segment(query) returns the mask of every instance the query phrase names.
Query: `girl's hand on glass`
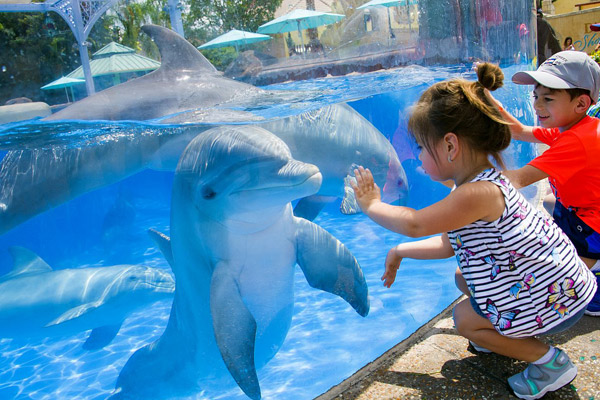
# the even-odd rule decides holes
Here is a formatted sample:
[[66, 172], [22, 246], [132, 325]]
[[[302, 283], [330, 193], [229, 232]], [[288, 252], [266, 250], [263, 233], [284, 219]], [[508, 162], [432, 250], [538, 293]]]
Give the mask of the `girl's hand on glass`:
[[356, 181], [356, 183], [352, 183], [352, 187], [355, 193], [356, 199], [362, 211], [366, 213], [370, 205], [376, 202], [381, 202], [381, 196], [380, 189], [374, 181], [371, 171], [360, 166], [354, 170]]
[[394, 247], [388, 251], [385, 262], [385, 272], [381, 278], [385, 287], [389, 288], [394, 283], [402, 258], [398, 253], [397, 248], [398, 247]]

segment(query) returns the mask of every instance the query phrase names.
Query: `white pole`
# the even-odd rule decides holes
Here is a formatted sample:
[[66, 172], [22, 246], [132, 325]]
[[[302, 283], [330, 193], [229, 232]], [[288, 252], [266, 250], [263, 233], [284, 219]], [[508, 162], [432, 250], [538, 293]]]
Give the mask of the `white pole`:
[[305, 54], [306, 50], [304, 44], [302, 33], [300, 29], [300, 20], [297, 20], [298, 32], [301, 40], [302, 48], [302, 58], [305, 58]]

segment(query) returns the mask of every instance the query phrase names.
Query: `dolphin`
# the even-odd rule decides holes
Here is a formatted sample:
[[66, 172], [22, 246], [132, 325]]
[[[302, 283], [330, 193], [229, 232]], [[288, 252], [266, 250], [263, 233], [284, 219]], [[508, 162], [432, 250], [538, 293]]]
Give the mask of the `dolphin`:
[[294, 211], [295, 215], [311, 220], [315, 218], [323, 206], [327, 204], [326, 197], [342, 198], [341, 212], [348, 214], [354, 214], [360, 211], [349, 182], [357, 165], [367, 165], [373, 174], [375, 182], [383, 188], [383, 200], [387, 202], [398, 202], [405, 205], [408, 198], [407, 178], [395, 150], [387, 138], [359, 113], [345, 103], [339, 103], [303, 113], [299, 116], [264, 122], [259, 125], [275, 134], [286, 143], [295, 159], [317, 165], [323, 176], [323, 182], [317, 194], [300, 200]]
[[189, 42], [170, 29], [155, 25], [144, 25], [141, 29], [152, 38], [157, 45], [161, 56], [161, 65], [157, 70], [136, 79], [111, 87], [79, 101], [45, 118], [47, 120], [148, 120], [195, 109], [211, 108], [218, 104], [227, 102], [239, 97], [246, 98], [268, 92], [251, 85], [226, 78]]
[[167, 398], [199, 391], [203, 379], [229, 372], [242, 390], [252, 399], [259, 399], [261, 395], [256, 369], [263, 365], [277, 353], [290, 327], [294, 304], [293, 285], [294, 265], [299, 264], [310, 286], [341, 296], [363, 317], [369, 312], [368, 288], [360, 266], [347, 248], [324, 229], [305, 219], [294, 217], [290, 201], [317, 193], [322, 180], [321, 174], [316, 166], [293, 159], [290, 150], [281, 139], [258, 126], [225, 126], [212, 129], [196, 137], [186, 148], [176, 170], [172, 194], [170, 238], [155, 233], [160, 248], [171, 265], [177, 281], [174, 301], [166, 330], [158, 340], [134, 353], [120, 373], [113, 398]]
[[171, 298], [175, 290], [175, 282], [170, 274], [158, 269], [137, 265], [122, 265], [54, 270], [42, 259], [31, 251], [23, 247], [13, 246], [8, 249], [14, 261], [14, 269], [0, 278], [0, 338], [39, 338], [70, 335], [92, 329], [91, 333], [83, 347], [90, 350], [101, 348], [110, 342], [118, 332], [123, 321], [129, 314], [158, 300]]
[[[120, 181], [145, 169], [174, 171], [183, 149], [198, 135], [207, 130], [206, 126], [185, 125], [174, 127], [165, 127], [155, 131], [111, 134], [81, 146], [59, 146], [14, 150], [9, 151], [0, 163], [0, 235], [35, 216], [85, 193]], [[392, 145], [373, 125], [348, 105], [343, 103], [330, 105], [297, 115], [258, 124], [279, 137], [288, 145], [294, 158], [314, 164], [321, 170], [323, 183], [316, 194], [301, 200], [296, 206], [295, 214], [313, 221], [320, 210], [333, 198], [345, 198], [345, 213], [358, 212], [358, 206], [349, 198], [354, 192], [343, 181], [353, 174], [354, 165], [364, 165], [373, 172], [376, 183], [382, 187], [385, 201], [406, 201], [408, 184], [404, 170]]]

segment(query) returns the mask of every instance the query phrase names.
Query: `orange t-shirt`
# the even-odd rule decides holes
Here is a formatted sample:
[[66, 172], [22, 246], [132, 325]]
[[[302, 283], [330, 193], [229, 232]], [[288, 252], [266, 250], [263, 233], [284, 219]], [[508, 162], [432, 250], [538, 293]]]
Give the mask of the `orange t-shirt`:
[[533, 135], [542, 142], [550, 146], [543, 154], [533, 160], [528, 164], [543, 171], [549, 175], [549, 182], [558, 201], [567, 208], [574, 208], [576, 213], [586, 224], [597, 232], [600, 232], [600, 119], [587, 116], [571, 128], [561, 133], [557, 128], [548, 129], [537, 127], [533, 129]]

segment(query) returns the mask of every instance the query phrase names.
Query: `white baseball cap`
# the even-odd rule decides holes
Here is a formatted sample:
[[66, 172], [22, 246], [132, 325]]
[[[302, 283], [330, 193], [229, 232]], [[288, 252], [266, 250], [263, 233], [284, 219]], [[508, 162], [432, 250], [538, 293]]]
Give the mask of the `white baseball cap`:
[[534, 84], [538, 83], [551, 89], [572, 89], [576, 88], [590, 90], [590, 96], [594, 102], [597, 102], [600, 94], [600, 66], [588, 55], [584, 52], [568, 50], [556, 53], [542, 63], [536, 71], [523, 71], [515, 73], [512, 77], [512, 81], [517, 84]]

